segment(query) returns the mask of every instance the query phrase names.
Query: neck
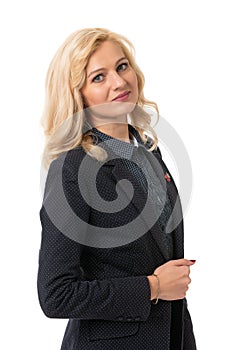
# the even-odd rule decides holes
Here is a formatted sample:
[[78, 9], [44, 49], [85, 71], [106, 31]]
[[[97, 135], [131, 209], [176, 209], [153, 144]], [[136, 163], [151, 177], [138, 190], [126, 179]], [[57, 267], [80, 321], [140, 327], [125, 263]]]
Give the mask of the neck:
[[121, 141], [130, 142], [129, 139], [130, 138], [129, 135], [128, 124], [111, 123], [113, 124], [98, 125], [97, 129], [106, 134], [114, 138], [121, 140]]

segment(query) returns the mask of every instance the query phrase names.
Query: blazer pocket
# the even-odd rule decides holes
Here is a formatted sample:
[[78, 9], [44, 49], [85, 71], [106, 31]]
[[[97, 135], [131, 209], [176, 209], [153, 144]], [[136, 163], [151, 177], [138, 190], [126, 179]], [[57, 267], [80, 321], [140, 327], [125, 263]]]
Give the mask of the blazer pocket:
[[99, 340], [109, 339], [120, 338], [135, 335], [139, 330], [139, 326], [140, 326], [139, 322], [119, 322], [115, 321], [95, 320], [89, 320], [88, 323], [88, 329], [89, 339], [90, 341]]

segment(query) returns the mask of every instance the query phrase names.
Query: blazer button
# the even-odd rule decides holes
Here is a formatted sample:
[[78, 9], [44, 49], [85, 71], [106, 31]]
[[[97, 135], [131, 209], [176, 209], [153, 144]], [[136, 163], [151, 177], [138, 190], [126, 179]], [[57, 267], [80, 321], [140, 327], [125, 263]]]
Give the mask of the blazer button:
[[118, 317], [117, 320], [119, 321], [123, 321], [125, 319], [122, 317]]
[[136, 317], [135, 320], [136, 321], [140, 321], [142, 319], [140, 317]]
[[134, 320], [131, 318], [127, 318], [126, 321], [130, 322], [130, 321]]

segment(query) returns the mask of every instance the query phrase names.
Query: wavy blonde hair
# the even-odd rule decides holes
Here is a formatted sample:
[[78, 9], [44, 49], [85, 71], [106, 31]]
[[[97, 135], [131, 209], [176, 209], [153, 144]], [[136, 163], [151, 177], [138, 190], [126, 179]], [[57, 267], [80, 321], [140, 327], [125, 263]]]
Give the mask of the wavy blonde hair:
[[80, 90], [85, 83], [86, 75], [86, 67], [91, 56], [104, 41], [112, 41], [120, 46], [129, 63], [134, 70], [137, 76], [139, 97], [138, 98], [137, 106], [130, 115], [131, 123], [138, 131], [143, 141], [147, 142], [149, 133], [151, 141], [150, 151], [156, 148], [158, 140], [155, 132], [151, 125], [151, 116], [143, 107], [151, 107], [156, 110], [158, 117], [159, 115], [157, 105], [155, 102], [147, 100], [144, 96], [143, 90], [145, 80], [142, 72], [136, 63], [134, 58], [135, 50], [133, 45], [126, 37], [103, 28], [87, 28], [75, 32], [69, 36], [63, 44], [58, 50], [51, 62], [46, 77], [46, 94], [44, 110], [41, 122], [44, 129], [46, 140], [44, 150], [42, 157], [43, 164], [47, 168], [53, 159], [57, 158], [60, 154], [81, 145], [87, 154], [99, 160], [104, 160], [106, 157], [106, 153], [102, 148], [95, 145], [90, 128], [86, 125], [87, 121], [85, 117], [85, 107]]

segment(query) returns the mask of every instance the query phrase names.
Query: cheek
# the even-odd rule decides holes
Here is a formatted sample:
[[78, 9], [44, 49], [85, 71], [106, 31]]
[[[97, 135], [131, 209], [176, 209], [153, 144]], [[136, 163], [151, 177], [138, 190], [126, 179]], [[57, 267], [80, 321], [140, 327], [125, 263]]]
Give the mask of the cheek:
[[92, 106], [98, 104], [105, 103], [106, 101], [106, 94], [104, 90], [104, 89], [99, 88], [97, 87], [98, 88], [87, 89], [87, 90], [83, 92], [83, 96], [85, 101], [88, 106]]
[[134, 93], [136, 100], [138, 97], [138, 82], [136, 74], [134, 73], [131, 78], [131, 85], [133, 88]]

